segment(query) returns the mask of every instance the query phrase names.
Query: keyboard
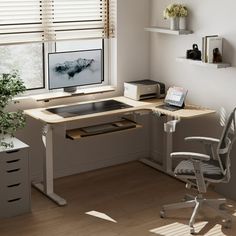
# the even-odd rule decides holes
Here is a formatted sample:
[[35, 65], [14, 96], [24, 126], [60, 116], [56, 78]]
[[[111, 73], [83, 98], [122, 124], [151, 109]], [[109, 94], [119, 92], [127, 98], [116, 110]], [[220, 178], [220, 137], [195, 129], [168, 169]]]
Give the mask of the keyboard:
[[87, 127], [80, 129], [83, 131], [87, 133], [107, 132], [114, 130], [114, 126], [115, 127], [113, 124], [98, 124], [100, 125]]

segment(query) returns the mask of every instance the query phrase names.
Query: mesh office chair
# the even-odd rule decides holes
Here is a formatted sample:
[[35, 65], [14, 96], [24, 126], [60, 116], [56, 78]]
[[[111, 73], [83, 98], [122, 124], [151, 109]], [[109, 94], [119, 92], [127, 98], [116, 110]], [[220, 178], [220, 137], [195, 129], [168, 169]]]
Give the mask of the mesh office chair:
[[[162, 210], [160, 212], [160, 216], [164, 219], [166, 210], [186, 208], [194, 208], [192, 215], [189, 222], [190, 230], [191, 235], [195, 233], [193, 225], [195, 221], [195, 219], [200, 207], [206, 205], [216, 210], [218, 214], [225, 218], [225, 227], [231, 227], [231, 217], [223, 209], [224, 204], [226, 203], [226, 199], [206, 199], [201, 195], [206, 192], [207, 188], [210, 183], [225, 183], [229, 182], [230, 176], [230, 152], [236, 136], [236, 121], [235, 117], [236, 113], [236, 107], [230, 115], [222, 133], [220, 140], [218, 139], [206, 137], [188, 137], [184, 139], [187, 141], [197, 141], [203, 144], [208, 154], [203, 154], [191, 152], [177, 152], [171, 153], [171, 158], [182, 159], [175, 169], [174, 172], [175, 176], [185, 181], [187, 188], [196, 187], [198, 191], [198, 195], [196, 197], [189, 195], [184, 196], [186, 201], [162, 206]], [[218, 148], [214, 148], [216, 144]]]

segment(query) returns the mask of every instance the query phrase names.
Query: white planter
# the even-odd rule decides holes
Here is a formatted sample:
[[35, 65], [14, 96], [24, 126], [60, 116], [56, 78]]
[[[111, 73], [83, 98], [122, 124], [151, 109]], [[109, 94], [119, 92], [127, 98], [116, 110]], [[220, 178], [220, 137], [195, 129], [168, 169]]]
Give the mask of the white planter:
[[179, 18], [177, 17], [171, 17], [170, 20], [170, 29], [173, 30], [178, 30], [179, 28]]
[[[13, 141], [14, 139], [12, 136], [8, 135], [4, 135], [0, 134], [0, 149], [4, 149], [9, 147], [13, 148], [11, 147], [14, 147]], [[8, 146], [5, 146], [6, 145]]]
[[186, 25], [187, 21], [186, 22], [186, 17], [179, 17], [179, 29], [182, 30], [186, 30], [187, 29]]

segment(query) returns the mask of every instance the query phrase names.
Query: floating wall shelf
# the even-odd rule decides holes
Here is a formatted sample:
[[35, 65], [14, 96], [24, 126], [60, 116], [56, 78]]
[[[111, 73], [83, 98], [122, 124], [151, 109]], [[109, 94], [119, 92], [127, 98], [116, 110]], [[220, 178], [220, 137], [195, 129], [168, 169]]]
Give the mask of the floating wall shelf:
[[201, 61], [194, 60], [188, 59], [184, 57], [179, 57], [175, 59], [178, 60], [176, 61], [187, 63], [194, 65], [206, 67], [218, 69], [231, 67], [232, 66], [228, 63], [205, 63]]
[[175, 35], [186, 35], [191, 34], [194, 32], [190, 30], [171, 30], [167, 28], [155, 27], [148, 27], [150, 28], [145, 28], [146, 31], [158, 33], [170, 34]]

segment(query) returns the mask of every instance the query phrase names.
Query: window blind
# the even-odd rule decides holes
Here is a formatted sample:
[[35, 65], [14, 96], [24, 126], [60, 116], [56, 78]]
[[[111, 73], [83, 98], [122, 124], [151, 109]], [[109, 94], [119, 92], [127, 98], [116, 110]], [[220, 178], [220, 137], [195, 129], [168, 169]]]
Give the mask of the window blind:
[[116, 0], [0, 0], [0, 45], [9, 44], [13, 44], [33, 42], [42, 42], [62, 40], [79, 39], [102, 38], [115, 37]]

